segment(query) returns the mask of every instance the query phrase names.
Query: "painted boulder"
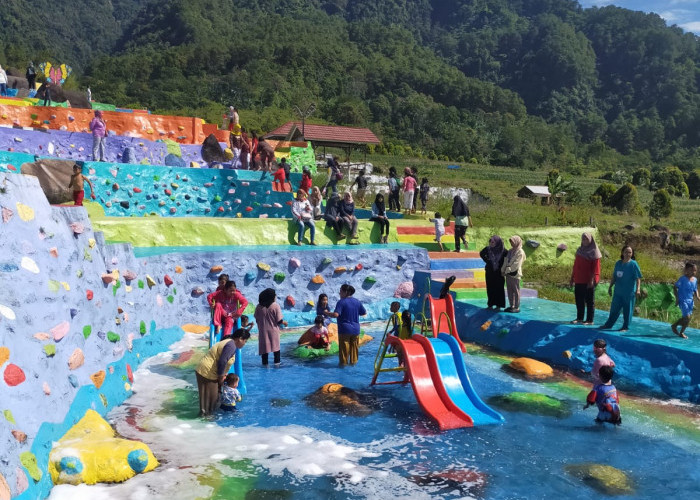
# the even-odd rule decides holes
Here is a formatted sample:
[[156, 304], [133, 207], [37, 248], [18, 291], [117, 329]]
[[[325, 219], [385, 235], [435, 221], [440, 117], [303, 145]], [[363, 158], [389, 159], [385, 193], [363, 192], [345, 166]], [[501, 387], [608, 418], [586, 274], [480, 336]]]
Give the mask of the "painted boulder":
[[592, 463], [566, 465], [565, 469], [567, 473], [579, 479], [599, 492], [608, 495], [627, 495], [633, 493], [634, 489], [633, 484], [629, 477], [622, 471], [612, 466]]
[[551, 377], [553, 374], [553, 369], [545, 363], [530, 358], [522, 357], [515, 359], [508, 365], [510, 369], [523, 375], [528, 378], [542, 379]]
[[373, 400], [367, 396], [361, 395], [355, 391], [340, 384], [336, 383], [327, 383], [313, 393], [306, 397], [306, 401], [309, 406], [320, 409], [352, 416], [365, 416], [370, 414], [374, 411], [371, 406]]
[[561, 418], [569, 416], [571, 412], [569, 405], [565, 402], [541, 393], [513, 392], [511, 393], [495, 396], [489, 399], [490, 403], [499, 408], [509, 411], [516, 411], [539, 415], [559, 417]]

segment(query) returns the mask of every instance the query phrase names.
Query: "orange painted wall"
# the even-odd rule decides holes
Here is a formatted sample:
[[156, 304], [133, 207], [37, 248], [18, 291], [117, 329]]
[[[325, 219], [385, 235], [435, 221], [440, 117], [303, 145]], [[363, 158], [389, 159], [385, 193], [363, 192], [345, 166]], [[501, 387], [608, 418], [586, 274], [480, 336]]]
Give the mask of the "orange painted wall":
[[[103, 115], [108, 129], [119, 135], [138, 137], [154, 141], [160, 139], [170, 139], [185, 144], [201, 144], [207, 135], [204, 131], [205, 124], [201, 118], [157, 115], [152, 114], [103, 111]], [[85, 109], [52, 107], [0, 105], [0, 125], [59, 129], [64, 125], [68, 131], [79, 132], [88, 132], [90, 122], [94, 116], [94, 111]], [[219, 139], [220, 132], [225, 132], [228, 137], [228, 131], [218, 131], [216, 134]], [[31, 115], [36, 115], [35, 120]]]

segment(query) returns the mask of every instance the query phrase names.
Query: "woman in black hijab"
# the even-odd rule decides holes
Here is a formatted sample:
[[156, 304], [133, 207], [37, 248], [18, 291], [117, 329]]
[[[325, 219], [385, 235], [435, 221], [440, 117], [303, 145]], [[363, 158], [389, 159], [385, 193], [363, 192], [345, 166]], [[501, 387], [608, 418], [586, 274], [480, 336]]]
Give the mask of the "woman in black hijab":
[[388, 239], [390, 226], [389, 220], [386, 214], [386, 208], [383, 194], [379, 193], [375, 196], [375, 201], [371, 208], [371, 214], [370, 221], [378, 222], [380, 226], [380, 243], [386, 244]]
[[505, 279], [502, 275], [501, 270], [506, 254], [503, 242], [499, 235], [493, 235], [489, 241], [489, 245], [481, 250], [480, 256], [485, 263], [485, 277], [487, 293], [487, 306], [489, 309], [493, 308], [497, 311], [505, 307], [505, 292], [504, 287], [505, 283]]
[[473, 227], [468, 208], [466, 204], [459, 195], [454, 195], [451, 216], [455, 218], [455, 229], [454, 233], [455, 243], [455, 252], [460, 252], [460, 243], [464, 244], [466, 250], [468, 244], [466, 238], [467, 227]]
[[324, 216], [323, 217], [327, 224], [334, 228], [338, 237], [343, 236], [343, 220], [341, 216], [339, 204], [340, 204], [340, 198], [338, 194], [334, 193], [327, 202]]

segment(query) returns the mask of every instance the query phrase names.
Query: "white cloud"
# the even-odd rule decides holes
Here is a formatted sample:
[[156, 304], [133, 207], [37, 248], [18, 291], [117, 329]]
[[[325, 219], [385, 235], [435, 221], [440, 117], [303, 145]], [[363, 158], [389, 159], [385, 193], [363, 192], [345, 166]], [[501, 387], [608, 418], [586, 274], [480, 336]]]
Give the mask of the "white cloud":
[[678, 25], [682, 28], [687, 31], [697, 33], [695, 34], [700, 34], [700, 21], [692, 21], [690, 22], [685, 23]]

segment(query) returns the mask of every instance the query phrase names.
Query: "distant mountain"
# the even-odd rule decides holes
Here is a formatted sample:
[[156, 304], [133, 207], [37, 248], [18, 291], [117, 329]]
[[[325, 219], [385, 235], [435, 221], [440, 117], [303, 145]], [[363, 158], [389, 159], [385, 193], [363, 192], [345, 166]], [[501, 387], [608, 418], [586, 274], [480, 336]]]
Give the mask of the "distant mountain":
[[584, 9], [574, 0], [115, 0], [110, 3], [81, 0], [28, 1], [4, 0], [0, 5], [0, 62], [23, 66], [27, 58], [72, 62], [82, 85], [90, 84], [99, 99], [171, 112], [196, 113], [218, 122], [223, 106], [232, 103], [252, 112], [247, 122], [254, 129], [266, 130], [293, 116], [292, 106], [315, 101], [318, 109], [313, 118], [340, 124], [369, 126], [382, 137], [386, 150], [440, 156], [457, 161], [480, 161], [530, 168], [542, 167], [613, 169], [674, 163], [687, 170], [700, 166], [700, 45], [696, 36], [667, 26], [659, 16], [613, 7]]

